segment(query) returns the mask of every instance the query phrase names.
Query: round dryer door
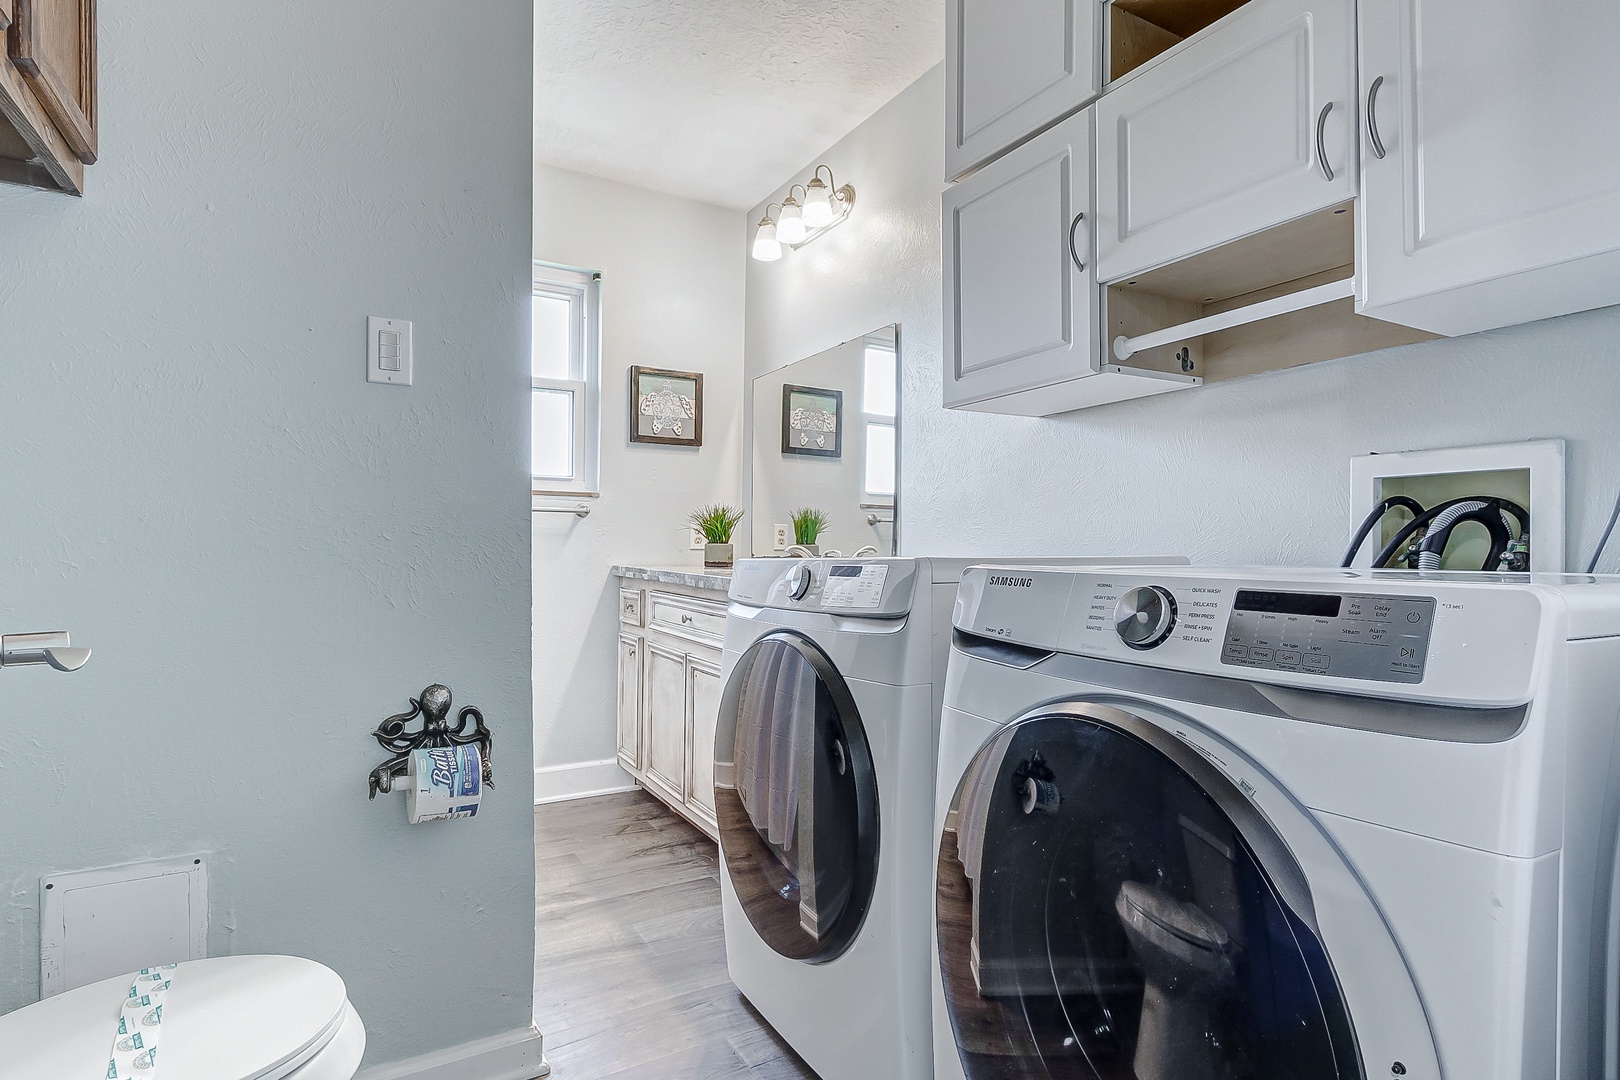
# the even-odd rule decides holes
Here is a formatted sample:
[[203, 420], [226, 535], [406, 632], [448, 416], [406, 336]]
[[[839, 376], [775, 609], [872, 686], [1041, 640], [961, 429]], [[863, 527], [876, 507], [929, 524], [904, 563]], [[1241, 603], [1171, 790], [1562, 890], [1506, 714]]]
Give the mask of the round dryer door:
[[973, 758], [950, 806], [937, 866], [936, 915], [943, 990], [965, 1076], [972, 1080], [1091, 1078], [1130, 1080], [1331, 1080], [1364, 1076], [1348, 1011], [1324, 947], [1301, 910], [1310, 911], [1304, 876], [1280, 839], [1241, 791], [1184, 743], [1134, 716], [1107, 708], [1083, 706], [1035, 714], [1002, 730]]
[[853, 943], [867, 912], [876, 878], [878, 854], [878, 796], [871, 753], [852, 695], [832, 663], [814, 643], [796, 634], [778, 631], [759, 640], [739, 659], [722, 700], [716, 735], [715, 803], [726, 870], [741, 906], [758, 935], [780, 955], [817, 964], [837, 958]]

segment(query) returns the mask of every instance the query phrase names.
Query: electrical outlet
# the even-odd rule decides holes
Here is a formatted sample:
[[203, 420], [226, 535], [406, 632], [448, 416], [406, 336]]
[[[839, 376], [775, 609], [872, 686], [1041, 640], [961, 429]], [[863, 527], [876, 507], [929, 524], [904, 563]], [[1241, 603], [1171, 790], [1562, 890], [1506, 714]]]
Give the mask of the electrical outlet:
[[773, 550], [784, 551], [789, 546], [790, 528], [789, 524], [774, 524], [773, 529]]
[[689, 544], [690, 550], [702, 550], [706, 545], [706, 540], [705, 536], [701, 530], [694, 526], [690, 528]]

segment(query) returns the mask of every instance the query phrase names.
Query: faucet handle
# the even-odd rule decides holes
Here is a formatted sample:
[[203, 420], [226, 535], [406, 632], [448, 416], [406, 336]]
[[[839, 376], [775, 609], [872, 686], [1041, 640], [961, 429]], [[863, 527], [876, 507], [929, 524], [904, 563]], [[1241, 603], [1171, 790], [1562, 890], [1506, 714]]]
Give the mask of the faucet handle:
[[91, 649], [71, 647], [70, 632], [64, 631], [0, 635], [0, 667], [48, 664], [59, 671], [74, 671], [84, 666], [91, 654]]

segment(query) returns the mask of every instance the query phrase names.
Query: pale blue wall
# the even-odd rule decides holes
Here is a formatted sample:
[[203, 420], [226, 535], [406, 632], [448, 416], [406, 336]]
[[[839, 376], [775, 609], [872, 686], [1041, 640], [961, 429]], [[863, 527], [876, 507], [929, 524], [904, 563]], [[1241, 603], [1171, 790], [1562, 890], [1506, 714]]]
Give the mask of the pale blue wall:
[[[386, 1061], [528, 1025], [531, 1009], [533, 932], [526, 350], [530, 204], [531, 12], [524, 0], [446, 6], [421, 0], [364, 3], [180, 4], [133, 0], [101, 5], [100, 152], [83, 199], [0, 187], [0, 630], [67, 628], [96, 655], [76, 676], [29, 668], [0, 674], [0, 1011], [33, 1001], [38, 983], [38, 881], [42, 873], [198, 852], [211, 856], [213, 953], [292, 952], [327, 962], [343, 976], [372, 1036], [368, 1061]], [[483, 709], [495, 733], [497, 787], [476, 821], [409, 828], [397, 798], [367, 803], [365, 775], [382, 757], [368, 730], [433, 680]], [[364, 333], [368, 313], [415, 320], [416, 386], [403, 390], [364, 382]]]

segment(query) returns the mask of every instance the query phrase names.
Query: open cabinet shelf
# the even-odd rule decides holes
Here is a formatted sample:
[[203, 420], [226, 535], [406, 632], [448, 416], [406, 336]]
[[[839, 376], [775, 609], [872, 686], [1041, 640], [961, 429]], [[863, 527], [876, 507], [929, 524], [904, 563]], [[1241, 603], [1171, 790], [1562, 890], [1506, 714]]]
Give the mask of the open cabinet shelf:
[[1122, 361], [1115, 352], [1118, 337], [1134, 338], [1335, 282], [1354, 280], [1355, 207], [1350, 203], [1320, 211], [1107, 287], [1104, 291], [1104, 347], [1107, 362], [1217, 381], [1375, 351], [1432, 339], [1436, 335], [1357, 314], [1351, 296], [1138, 351]]
[[1250, 0], [1112, 0], [1108, 7], [1108, 81], [1118, 80], [1245, 5]]

